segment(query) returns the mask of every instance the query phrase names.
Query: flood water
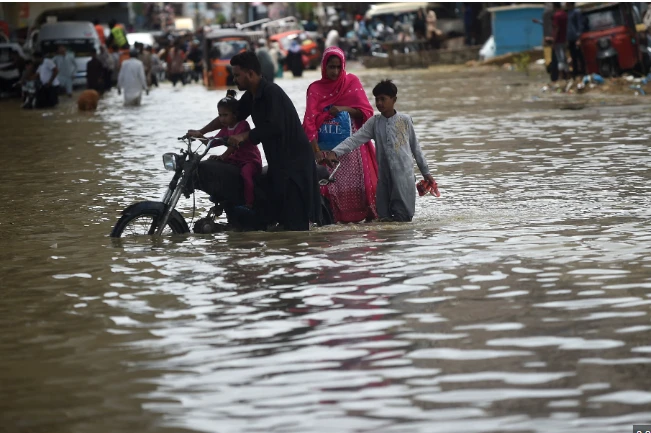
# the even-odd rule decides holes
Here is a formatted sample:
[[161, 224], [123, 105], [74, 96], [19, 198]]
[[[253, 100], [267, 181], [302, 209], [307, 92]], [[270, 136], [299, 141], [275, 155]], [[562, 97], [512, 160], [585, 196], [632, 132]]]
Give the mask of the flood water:
[[[539, 99], [538, 88], [514, 72], [446, 74], [424, 71], [365, 71], [359, 75], [369, 95], [378, 80], [391, 75], [399, 88], [397, 109], [410, 114], [443, 197], [418, 198], [414, 223], [342, 225], [320, 228], [307, 233], [228, 233], [115, 242], [107, 236], [123, 208], [138, 200], [159, 200], [171, 175], [162, 168], [161, 153], [178, 150], [177, 137], [212, 120], [221, 94], [196, 85], [173, 89], [168, 83], [150, 93], [140, 108], [123, 108], [118, 94], [106, 95], [96, 113], [78, 113], [73, 102], [64, 98], [56, 110], [21, 111], [17, 100], [0, 102], [3, 162], [0, 177], [0, 431], [37, 433], [190, 432], [629, 432], [634, 424], [651, 423], [651, 212], [650, 155], [651, 111], [642, 106], [559, 110], [553, 97]], [[317, 76], [311, 72], [302, 79], [279, 80], [303, 116], [306, 86]], [[179, 210], [191, 221], [193, 200], [181, 199]], [[206, 196], [197, 194], [197, 218], [209, 208]]]

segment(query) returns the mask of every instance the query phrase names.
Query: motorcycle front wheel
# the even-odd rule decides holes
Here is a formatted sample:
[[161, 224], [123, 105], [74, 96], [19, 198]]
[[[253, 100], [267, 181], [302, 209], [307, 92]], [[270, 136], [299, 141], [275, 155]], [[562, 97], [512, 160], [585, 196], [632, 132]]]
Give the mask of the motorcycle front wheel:
[[[150, 232], [153, 223], [161, 217], [161, 211], [158, 209], [145, 208], [132, 213], [131, 212], [123, 214], [114, 227], [110, 235], [112, 237], [150, 236]], [[161, 235], [181, 234], [190, 233], [187, 225], [178, 212], [173, 211]]]

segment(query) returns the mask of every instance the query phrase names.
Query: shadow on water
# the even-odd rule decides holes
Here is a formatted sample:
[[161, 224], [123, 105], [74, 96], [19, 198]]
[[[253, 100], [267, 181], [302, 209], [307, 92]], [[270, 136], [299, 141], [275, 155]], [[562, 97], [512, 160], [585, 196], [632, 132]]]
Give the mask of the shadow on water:
[[[568, 112], [530, 103], [529, 86], [512, 85], [513, 78], [499, 72], [492, 78], [408, 71], [395, 73], [400, 109], [412, 115], [425, 153], [441, 187], [443, 198], [419, 197], [414, 223], [342, 225], [320, 228], [308, 233], [228, 233], [117, 241], [107, 237], [122, 208], [135, 201], [160, 198], [170, 175], [162, 169], [160, 154], [177, 149], [175, 139], [187, 129], [203, 126], [215, 113], [220, 93], [193, 86], [155, 89], [139, 108], [124, 109], [117, 94], [106, 95], [95, 114], [77, 113], [72, 100], [51, 111], [20, 112], [15, 101], [2, 101], [3, 152], [13, 160], [2, 169], [0, 220], [1, 259], [0, 346], [0, 424], [11, 431], [40, 432], [174, 431], [239, 432], [454, 432], [503, 432], [626, 431], [632, 424], [651, 421], [647, 378], [651, 364], [649, 248], [649, 112], [597, 109]], [[280, 82], [303, 115], [306, 87], [314, 76]], [[360, 78], [368, 91], [385, 73], [365, 72]], [[180, 211], [190, 219], [192, 200], [181, 200]], [[205, 197], [197, 196], [198, 216], [209, 207]]]

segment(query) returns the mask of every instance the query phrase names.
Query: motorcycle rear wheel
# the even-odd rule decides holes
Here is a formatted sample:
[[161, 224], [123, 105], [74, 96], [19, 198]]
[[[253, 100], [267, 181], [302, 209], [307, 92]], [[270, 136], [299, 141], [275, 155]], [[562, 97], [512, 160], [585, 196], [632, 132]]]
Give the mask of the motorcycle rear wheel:
[[[150, 236], [149, 231], [154, 220], [160, 218], [160, 212], [155, 209], [144, 209], [135, 213], [128, 213], [123, 215], [118, 221], [109, 236], [113, 237]], [[180, 234], [189, 233], [184, 224], [172, 215], [169, 219], [165, 228], [162, 233], [163, 236], [173, 234]]]

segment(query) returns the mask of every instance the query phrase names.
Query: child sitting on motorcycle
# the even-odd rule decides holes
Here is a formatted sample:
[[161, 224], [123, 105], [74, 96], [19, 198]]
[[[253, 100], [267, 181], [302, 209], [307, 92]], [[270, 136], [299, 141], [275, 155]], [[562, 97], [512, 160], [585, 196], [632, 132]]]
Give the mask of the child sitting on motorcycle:
[[[225, 163], [234, 165], [240, 168], [240, 172], [243, 182], [245, 204], [247, 208], [252, 209], [254, 200], [254, 177], [260, 173], [262, 168], [261, 154], [257, 146], [253, 144], [250, 140], [246, 140], [237, 147], [229, 147], [227, 151], [221, 155], [217, 156], [212, 156], [208, 159], [216, 159]], [[239, 101], [235, 98], [236, 94], [236, 90], [227, 90], [227, 96], [219, 101], [217, 106], [220, 120], [224, 126], [215, 137], [228, 137], [246, 132], [251, 129], [246, 119], [238, 122], [237, 118]]]

